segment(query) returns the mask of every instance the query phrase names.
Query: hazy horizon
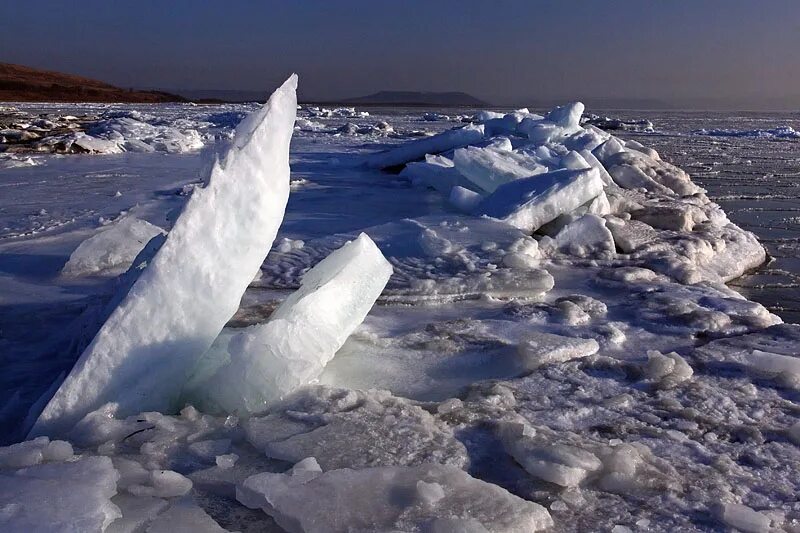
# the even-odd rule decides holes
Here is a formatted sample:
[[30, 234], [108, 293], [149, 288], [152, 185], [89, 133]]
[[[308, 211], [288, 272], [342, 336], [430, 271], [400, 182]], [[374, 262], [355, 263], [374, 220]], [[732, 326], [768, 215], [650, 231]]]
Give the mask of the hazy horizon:
[[153, 88], [175, 91], [226, 91], [267, 92], [294, 70], [301, 76], [301, 100], [334, 101], [387, 90], [431, 92], [461, 91], [498, 106], [572, 100], [630, 102], [652, 101], [675, 107], [755, 109], [800, 108], [800, 54], [790, 52], [800, 49], [800, 3], [793, 0], [746, 1], [740, 0], [707, 0], [648, 3], [620, 0], [602, 3], [585, 0], [570, 2], [541, 1], [484, 3], [476, 1], [406, 2], [400, 5], [351, 0], [333, 3], [231, 2], [225, 5], [178, 0], [165, 4], [147, 0], [134, 4], [91, 1], [72, 4], [51, 1], [0, 6], [0, 61], [93, 77], [122, 87]]

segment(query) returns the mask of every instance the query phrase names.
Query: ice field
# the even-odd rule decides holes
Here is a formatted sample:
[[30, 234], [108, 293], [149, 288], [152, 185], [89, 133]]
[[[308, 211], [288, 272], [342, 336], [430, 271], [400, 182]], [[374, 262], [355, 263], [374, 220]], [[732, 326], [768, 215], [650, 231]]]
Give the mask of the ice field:
[[296, 106], [292, 78], [263, 107], [256, 105], [16, 105], [0, 109], [0, 192], [0, 505], [1, 531], [314, 531], [524, 532], [535, 531], [800, 531], [800, 327], [790, 324], [800, 318], [800, 235], [797, 181], [800, 159], [798, 115], [586, 111], [577, 102], [549, 110], [381, 109]]

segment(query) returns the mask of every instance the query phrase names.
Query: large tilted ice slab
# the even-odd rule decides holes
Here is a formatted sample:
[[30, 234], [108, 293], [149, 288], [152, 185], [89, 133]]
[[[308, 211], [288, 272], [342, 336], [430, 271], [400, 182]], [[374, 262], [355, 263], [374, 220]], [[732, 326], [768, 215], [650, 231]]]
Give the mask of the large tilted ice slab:
[[435, 154], [476, 143], [482, 140], [484, 136], [484, 129], [482, 125], [469, 125], [462, 128], [449, 130], [432, 136], [400, 145], [387, 151], [372, 155], [367, 161], [368, 166], [375, 168], [387, 168], [422, 159], [427, 154]]
[[307, 458], [285, 474], [261, 473], [250, 477], [237, 487], [237, 499], [247, 507], [264, 509], [284, 529], [293, 533], [330, 533], [358, 531], [419, 531], [523, 533], [538, 531], [554, 526], [547, 510], [539, 505], [515, 496], [499, 486], [476, 479], [460, 469], [450, 466], [428, 464], [414, 467], [381, 467], [358, 470], [345, 469], [323, 472], [313, 458]]
[[231, 148], [224, 160], [212, 169], [208, 185], [193, 194], [162, 247], [87, 348], [34, 425], [32, 435], [63, 433], [88, 413], [108, 402], [116, 402], [122, 415], [154, 410], [167, 412], [175, 409], [180, 389], [201, 354], [208, 348], [238, 307], [241, 297], [267, 255], [282, 220], [289, 192], [289, 147], [295, 119], [297, 78], [293, 75], [274, 93], [263, 107], [246, 118], [237, 128]]
[[604, 184], [596, 167], [576, 170], [564, 169], [514, 181], [500, 186], [478, 206], [476, 213], [483, 214], [499, 219], [531, 234], [544, 224], [553, 220], [562, 214], [570, 212], [602, 193]]
[[[207, 409], [247, 415], [264, 411], [268, 405], [318, 376], [347, 338], [364, 319], [392, 275], [392, 267], [369, 237], [365, 233], [333, 252], [305, 274], [300, 289], [289, 296], [271, 315], [269, 322], [251, 327], [231, 337], [221, 337], [204, 358], [198, 373], [210, 376], [196, 379], [187, 394], [189, 400]], [[211, 373], [213, 366], [219, 367]]]

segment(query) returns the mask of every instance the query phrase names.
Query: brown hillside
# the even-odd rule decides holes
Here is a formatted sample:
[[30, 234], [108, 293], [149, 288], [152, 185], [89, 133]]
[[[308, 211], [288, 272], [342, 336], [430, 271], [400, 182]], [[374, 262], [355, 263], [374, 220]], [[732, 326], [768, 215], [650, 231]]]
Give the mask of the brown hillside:
[[51, 102], [94, 102], [149, 103], [187, 101], [182, 97], [164, 92], [128, 90], [116, 87], [106, 83], [88, 78], [0, 62], [0, 101]]

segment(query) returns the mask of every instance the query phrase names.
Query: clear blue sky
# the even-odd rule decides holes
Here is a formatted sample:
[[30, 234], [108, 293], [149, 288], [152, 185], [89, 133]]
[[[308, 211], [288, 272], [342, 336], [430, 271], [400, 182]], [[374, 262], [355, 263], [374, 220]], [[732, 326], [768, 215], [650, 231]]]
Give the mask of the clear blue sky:
[[226, 1], [178, 0], [94, 1], [0, 0], [0, 60], [90, 76], [129, 88], [268, 90], [293, 70], [301, 75], [301, 95], [313, 99], [330, 99], [367, 94], [382, 89], [434, 91], [461, 90], [495, 103], [521, 103], [533, 99], [612, 97], [690, 100], [699, 98], [754, 103], [769, 101], [800, 106], [800, 0], [522, 0], [514, 1], [492, 0], [344, 0]]

